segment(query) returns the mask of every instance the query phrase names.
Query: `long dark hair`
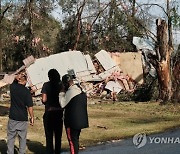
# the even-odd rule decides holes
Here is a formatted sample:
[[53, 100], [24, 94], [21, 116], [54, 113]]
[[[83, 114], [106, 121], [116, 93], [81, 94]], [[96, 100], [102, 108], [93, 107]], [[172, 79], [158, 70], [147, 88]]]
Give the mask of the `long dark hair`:
[[58, 95], [60, 91], [61, 87], [61, 84], [60, 75], [56, 69], [50, 69], [48, 73], [48, 75], [51, 87], [52, 91], [53, 96], [54, 95]]

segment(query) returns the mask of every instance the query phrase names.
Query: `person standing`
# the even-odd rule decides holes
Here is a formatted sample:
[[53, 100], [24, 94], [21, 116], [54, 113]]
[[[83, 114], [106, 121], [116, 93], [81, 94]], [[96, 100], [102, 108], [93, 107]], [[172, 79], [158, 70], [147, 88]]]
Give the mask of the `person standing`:
[[79, 139], [81, 131], [81, 129], [89, 127], [88, 121], [87, 104], [87, 97], [85, 93], [79, 85], [74, 83], [73, 78], [71, 75], [67, 74], [62, 77], [62, 82], [64, 86], [66, 93], [61, 92], [60, 95], [60, 101], [61, 107], [65, 109], [64, 114], [64, 122], [67, 136], [69, 143], [71, 154], [78, 154], [79, 148]]
[[[55, 154], [60, 154], [61, 150], [61, 139], [62, 135], [63, 119], [63, 110], [60, 105], [59, 102], [59, 93], [62, 89], [63, 88], [61, 83], [60, 76], [60, 75], [56, 69], [50, 69], [48, 73], [49, 81], [44, 83], [42, 89], [41, 94], [42, 92], [42, 102], [45, 106], [45, 112], [43, 116], [43, 120], [45, 133], [46, 139], [46, 154], [53, 154], [55, 150]], [[53, 137], [55, 137], [55, 149], [54, 151], [53, 144]]]
[[9, 118], [7, 128], [7, 154], [14, 154], [14, 144], [16, 136], [17, 134], [19, 138], [19, 154], [25, 154], [26, 152], [26, 139], [27, 135], [28, 119], [28, 113], [29, 111], [30, 119], [30, 125], [32, 125], [33, 127], [34, 122], [33, 107], [33, 103], [31, 94], [29, 90], [25, 86], [27, 82], [27, 76], [25, 72], [20, 72], [15, 78], [15, 79], [11, 85], [10, 86], [10, 92], [11, 102], [10, 107]]

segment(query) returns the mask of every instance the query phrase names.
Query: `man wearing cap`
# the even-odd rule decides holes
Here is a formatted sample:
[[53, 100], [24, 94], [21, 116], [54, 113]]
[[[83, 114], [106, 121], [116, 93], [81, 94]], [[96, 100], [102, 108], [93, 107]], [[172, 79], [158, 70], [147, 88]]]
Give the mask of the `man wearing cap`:
[[71, 75], [67, 74], [62, 77], [62, 81], [66, 92], [64, 93], [60, 93], [59, 97], [60, 101], [61, 107], [65, 109], [64, 114], [64, 122], [67, 136], [69, 143], [71, 154], [77, 154], [79, 150], [79, 138], [81, 130], [81, 129], [86, 128], [90, 125], [88, 123], [87, 104], [87, 97], [85, 93], [79, 85], [74, 83], [73, 78]]
[[27, 77], [25, 72], [20, 72], [15, 78], [15, 79], [11, 85], [10, 86], [11, 105], [10, 106], [9, 118], [7, 128], [7, 154], [14, 154], [14, 144], [16, 135], [18, 135], [19, 141], [19, 154], [25, 154], [26, 152], [26, 141], [28, 122], [28, 112], [30, 116], [30, 125], [32, 125], [34, 124], [33, 105], [32, 97], [30, 91], [25, 86], [27, 82]]

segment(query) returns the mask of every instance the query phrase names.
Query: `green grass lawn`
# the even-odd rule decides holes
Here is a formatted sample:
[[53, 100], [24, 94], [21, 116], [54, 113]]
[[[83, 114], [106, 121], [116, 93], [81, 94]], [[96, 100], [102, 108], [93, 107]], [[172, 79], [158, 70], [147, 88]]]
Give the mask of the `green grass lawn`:
[[[161, 106], [156, 102], [141, 103], [127, 102], [115, 102], [117, 103], [109, 102], [104, 102], [92, 105], [88, 105], [89, 121], [89, 128], [83, 129], [80, 138], [80, 146], [87, 146], [94, 145], [98, 143], [113, 140], [117, 140], [126, 138], [134, 136], [136, 133], [140, 133], [144, 132], [147, 134], [149, 134], [161, 132], [178, 127], [180, 126], [180, 105], [170, 105], [172, 104]], [[44, 134], [42, 118], [44, 110], [44, 106], [34, 106], [35, 121], [35, 125], [33, 127], [29, 126], [28, 135], [28, 140], [27, 147], [28, 153], [43, 153], [45, 144], [45, 138]], [[6, 149], [4, 139], [6, 139], [6, 128], [8, 117], [6, 114], [0, 116], [0, 124], [2, 124], [0, 134], [0, 149]], [[62, 148], [67, 150], [68, 144], [64, 130], [62, 141]], [[8, 106], [4, 104], [0, 106]]]

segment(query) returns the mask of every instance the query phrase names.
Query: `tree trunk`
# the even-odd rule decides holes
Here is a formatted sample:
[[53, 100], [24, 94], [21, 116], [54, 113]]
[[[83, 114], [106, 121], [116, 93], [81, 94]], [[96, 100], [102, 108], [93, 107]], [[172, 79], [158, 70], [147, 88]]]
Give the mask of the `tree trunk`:
[[172, 82], [172, 88], [173, 86], [172, 91], [173, 91], [172, 100], [173, 103], [180, 103], [180, 70], [179, 72], [180, 68], [180, 48], [177, 52], [176, 56], [174, 57], [173, 64], [172, 73], [173, 77]]
[[159, 97], [162, 101], [162, 103], [165, 103], [171, 99], [172, 93], [172, 88], [171, 73], [170, 62], [171, 58], [171, 54], [173, 50], [172, 46], [169, 45], [168, 28], [167, 24], [166, 24], [165, 20], [162, 20], [158, 19], [157, 22], [157, 54], [158, 56], [156, 60], [155, 67], [156, 68], [159, 82], [159, 89], [160, 95]]
[[28, 31], [27, 31], [28, 33], [26, 41], [27, 46], [27, 50], [25, 54], [25, 56], [29, 55], [29, 57], [32, 53], [33, 56], [37, 56], [36, 55], [35, 51], [33, 51], [32, 44], [32, 39], [34, 38], [33, 25], [33, 8], [34, 0], [27, 0], [26, 2], [28, 13], [28, 18], [29, 22], [27, 26], [28, 26]]
[[0, 73], [2, 70], [2, 21], [3, 17], [1, 5], [1, 0], [0, 1]]
[[2, 45], [3, 47], [2, 38], [2, 21], [4, 17], [5, 14], [11, 6], [11, 4], [7, 6], [3, 11], [2, 8], [2, 1], [0, 0], [0, 73], [3, 69], [2, 64], [2, 47], [3, 49]]
[[172, 93], [171, 88], [172, 90], [171, 82], [170, 67], [170, 65], [169, 60], [164, 61], [164, 60], [160, 62], [159, 61], [159, 66], [157, 68], [157, 72], [159, 84], [159, 92], [160, 96], [159, 97], [161, 101], [162, 99], [162, 103], [165, 103], [171, 99]]

